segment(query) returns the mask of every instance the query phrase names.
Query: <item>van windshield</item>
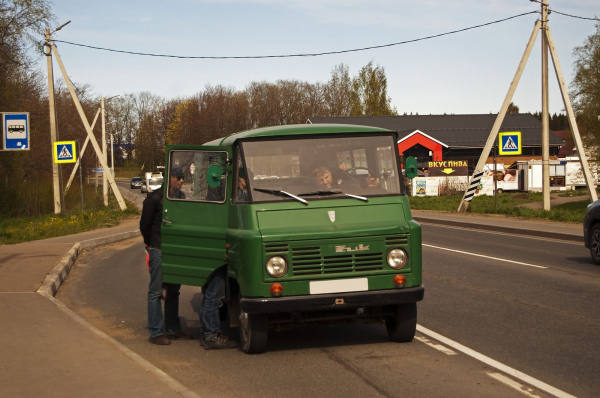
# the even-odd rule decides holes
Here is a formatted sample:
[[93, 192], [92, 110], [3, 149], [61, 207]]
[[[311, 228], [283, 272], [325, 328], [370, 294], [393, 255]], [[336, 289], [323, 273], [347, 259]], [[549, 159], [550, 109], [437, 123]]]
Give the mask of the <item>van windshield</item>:
[[253, 202], [285, 200], [294, 200], [288, 194], [296, 195], [307, 200], [342, 197], [346, 194], [364, 197], [402, 194], [402, 190], [399, 179], [396, 145], [393, 135], [371, 135], [367, 136], [348, 136], [275, 140], [269, 141], [249, 141], [242, 144], [245, 168], [244, 173]]
[[163, 177], [154, 177], [149, 180], [149, 185], [162, 185], [163, 181]]

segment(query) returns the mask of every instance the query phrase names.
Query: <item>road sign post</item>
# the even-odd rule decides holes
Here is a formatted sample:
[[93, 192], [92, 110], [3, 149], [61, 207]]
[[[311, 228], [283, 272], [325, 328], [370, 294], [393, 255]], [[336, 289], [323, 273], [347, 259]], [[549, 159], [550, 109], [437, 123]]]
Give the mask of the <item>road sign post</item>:
[[3, 143], [3, 150], [18, 150], [18, 151], [30, 149], [29, 112], [21, 113], [8, 113], [3, 113], [2, 121]]

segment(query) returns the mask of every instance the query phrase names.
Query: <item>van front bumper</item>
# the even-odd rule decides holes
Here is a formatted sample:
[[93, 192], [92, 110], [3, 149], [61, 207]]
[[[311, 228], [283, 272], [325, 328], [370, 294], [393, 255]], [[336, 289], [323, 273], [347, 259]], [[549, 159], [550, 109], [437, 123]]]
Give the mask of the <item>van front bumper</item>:
[[339, 310], [409, 303], [421, 301], [424, 296], [424, 285], [416, 287], [390, 290], [385, 290], [345, 293], [326, 294], [303, 296], [295, 296], [272, 298], [242, 298], [240, 301], [241, 308], [247, 313], [307, 312], [333, 310]]

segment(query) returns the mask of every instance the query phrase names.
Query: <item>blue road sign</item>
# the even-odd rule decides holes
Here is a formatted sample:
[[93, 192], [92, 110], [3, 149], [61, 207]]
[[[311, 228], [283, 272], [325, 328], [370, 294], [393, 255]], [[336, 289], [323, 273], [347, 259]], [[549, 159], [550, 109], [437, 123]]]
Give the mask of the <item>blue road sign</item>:
[[92, 172], [97, 173], [101, 173], [103, 172], [103, 168], [94, 168], [93, 167]]
[[54, 142], [54, 157], [55, 163], [75, 163], [77, 159], [76, 152], [76, 145], [75, 141], [64, 141], [60, 142]]
[[499, 135], [499, 142], [498, 147], [500, 155], [522, 155], [522, 147], [521, 132], [500, 132]]
[[29, 113], [4, 113], [2, 121], [3, 137], [3, 150], [30, 150], [30, 145], [29, 140], [30, 136], [29, 131]]

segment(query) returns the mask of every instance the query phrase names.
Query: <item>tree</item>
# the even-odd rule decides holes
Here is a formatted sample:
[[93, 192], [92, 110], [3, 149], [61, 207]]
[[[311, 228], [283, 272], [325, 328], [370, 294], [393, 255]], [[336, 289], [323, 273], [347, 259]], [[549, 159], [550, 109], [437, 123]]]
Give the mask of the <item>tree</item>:
[[374, 116], [397, 115], [396, 109], [391, 107], [391, 99], [387, 94], [387, 80], [384, 68], [378, 65], [374, 68], [372, 62], [370, 62], [362, 68], [357, 76], [353, 78], [352, 83], [351, 108], [351, 116]]
[[349, 67], [342, 63], [333, 68], [331, 74], [331, 78], [325, 86], [325, 100], [328, 116], [333, 117], [342, 117], [350, 115], [351, 108], [352, 86], [352, 80], [349, 75]]
[[600, 52], [600, 23], [596, 23], [596, 31], [591, 35], [587, 37], [581, 46], [575, 47], [572, 54], [575, 59], [574, 64], [575, 73], [571, 85], [570, 95], [572, 100], [578, 126], [581, 133], [585, 145], [592, 159], [597, 160], [600, 158]]
[[519, 112], [519, 107], [517, 106], [512, 102], [509, 105], [507, 110], [507, 114], [518, 114]]

